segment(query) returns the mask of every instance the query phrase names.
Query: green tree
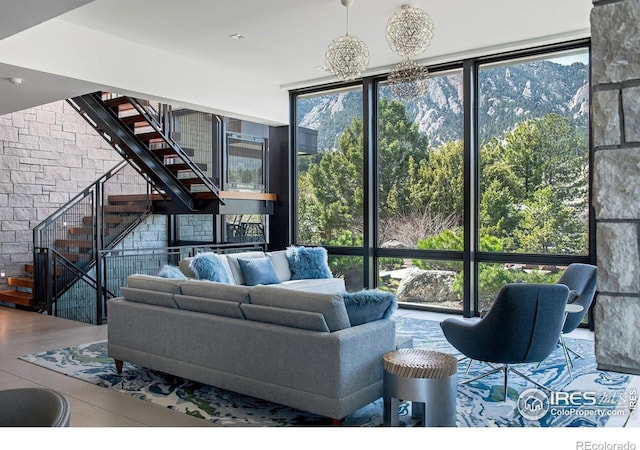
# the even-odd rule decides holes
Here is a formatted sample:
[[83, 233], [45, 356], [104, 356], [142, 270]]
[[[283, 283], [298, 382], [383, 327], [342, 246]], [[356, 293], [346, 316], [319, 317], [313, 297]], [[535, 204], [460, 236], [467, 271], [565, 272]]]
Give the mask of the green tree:
[[460, 224], [462, 220], [464, 183], [463, 158], [463, 145], [462, 141], [447, 142], [438, 148], [430, 150], [429, 158], [418, 161], [411, 161], [408, 168], [408, 177], [410, 181], [409, 196], [409, 204], [411, 208], [418, 210], [428, 210], [443, 217], [455, 216]]
[[551, 186], [540, 187], [535, 191], [532, 199], [526, 201], [523, 206], [522, 219], [514, 232], [515, 238], [519, 243], [520, 251], [528, 253], [559, 254], [573, 253], [578, 249], [586, 245], [585, 239], [586, 235], [582, 220], [576, 217], [571, 209], [563, 203], [558, 202]]
[[[519, 123], [514, 130], [506, 135], [503, 142], [493, 141], [485, 145], [481, 151], [481, 198], [479, 215], [481, 232], [501, 238], [507, 251], [553, 253], [581, 253], [587, 248], [585, 239], [587, 200], [586, 189], [587, 159], [586, 140], [582, 132], [566, 118], [557, 114], [549, 114], [543, 117]], [[555, 216], [549, 215], [551, 210]]]
[[363, 147], [362, 140], [363, 134], [361, 121], [354, 119], [349, 127], [344, 130], [339, 139], [339, 150], [323, 152], [320, 163], [309, 167], [309, 187], [312, 191], [310, 196], [305, 194], [305, 200], [318, 203], [314, 208], [317, 215], [315, 219], [319, 243], [326, 243], [335, 238], [344, 230], [362, 233], [363, 190], [362, 151]]
[[396, 215], [408, 202], [409, 193], [411, 186], [407, 177], [410, 165], [428, 160], [428, 138], [419, 131], [417, 124], [409, 119], [404, 103], [384, 97], [379, 102], [378, 127], [378, 192], [381, 217], [390, 217]]

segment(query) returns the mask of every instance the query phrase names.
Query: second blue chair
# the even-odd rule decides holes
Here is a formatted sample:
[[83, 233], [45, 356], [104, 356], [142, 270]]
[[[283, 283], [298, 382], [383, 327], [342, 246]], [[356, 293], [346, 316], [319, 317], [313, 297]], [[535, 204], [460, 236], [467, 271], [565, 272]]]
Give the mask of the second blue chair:
[[472, 322], [457, 318], [449, 318], [440, 323], [446, 339], [466, 357], [491, 364], [500, 364], [500, 366], [462, 383], [467, 384], [497, 372], [502, 372], [504, 379], [504, 401], [507, 397], [508, 376], [511, 372], [521, 376], [542, 389], [551, 390], [511, 366], [517, 364], [541, 362], [553, 352], [559, 341], [565, 318], [565, 308], [569, 295], [569, 288], [562, 284], [546, 284], [519, 283], [503, 285], [490, 309], [481, 320]]

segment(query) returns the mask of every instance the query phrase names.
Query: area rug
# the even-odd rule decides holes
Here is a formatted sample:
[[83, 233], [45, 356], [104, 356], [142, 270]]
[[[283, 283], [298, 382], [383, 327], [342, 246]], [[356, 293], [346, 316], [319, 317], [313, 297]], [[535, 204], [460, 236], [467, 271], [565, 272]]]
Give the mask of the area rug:
[[[628, 386], [634, 377], [626, 374], [599, 371], [596, 367], [592, 340], [567, 339], [568, 345], [584, 356], [574, 361], [573, 378], [568, 373], [563, 353], [560, 347], [540, 365], [520, 365], [519, 370], [546, 386], [553, 392], [568, 393], [556, 395], [547, 405], [547, 413], [542, 417], [523, 416], [518, 406], [520, 393], [536, 386], [517, 376], [510, 376], [507, 401], [502, 402], [502, 376], [497, 374], [463, 385], [459, 383], [489, 369], [486, 364], [474, 362], [466, 374], [468, 362], [444, 338], [438, 322], [411, 318], [397, 317], [397, 335], [412, 338], [414, 347], [427, 348], [456, 355], [459, 359], [457, 405], [457, 427], [589, 427], [622, 426], [629, 412]], [[207, 420], [218, 425], [235, 427], [244, 426], [274, 427], [281, 426], [328, 426], [328, 419], [291, 408], [143, 368], [125, 361], [123, 375], [116, 374], [112, 358], [107, 357], [106, 342], [102, 341], [21, 356], [22, 360], [177, 411]], [[344, 426], [382, 426], [382, 398], [355, 412], [345, 419]], [[401, 402], [399, 411], [401, 426], [419, 426], [418, 419], [411, 417], [411, 402]]]

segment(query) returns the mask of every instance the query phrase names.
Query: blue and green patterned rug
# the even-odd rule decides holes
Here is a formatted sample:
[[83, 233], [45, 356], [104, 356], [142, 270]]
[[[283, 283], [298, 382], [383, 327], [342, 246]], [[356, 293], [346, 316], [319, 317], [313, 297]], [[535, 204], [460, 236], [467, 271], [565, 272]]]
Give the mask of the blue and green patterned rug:
[[[474, 362], [467, 374], [467, 360], [460, 362], [458, 374], [457, 427], [590, 427], [623, 426], [630, 414], [630, 382], [636, 388], [638, 378], [631, 375], [597, 370], [594, 357], [593, 341], [567, 339], [569, 345], [585, 357], [574, 361], [573, 379], [566, 369], [564, 356], [560, 347], [541, 365], [522, 365], [518, 369], [555, 392], [574, 394], [569, 402], [567, 395], [560, 394], [560, 404], [547, 405], [548, 412], [539, 419], [524, 418], [518, 408], [518, 394], [536, 386], [515, 375], [510, 376], [507, 402], [502, 401], [502, 375], [496, 374], [462, 386], [460, 382], [488, 370], [487, 364]], [[107, 356], [106, 343], [104, 341], [21, 356], [20, 359], [81, 380], [126, 394], [224, 426], [321, 426], [329, 424], [327, 419], [305, 412], [144, 368], [125, 362], [123, 374], [117, 375], [112, 359]], [[397, 320], [397, 334], [413, 338], [414, 347], [427, 348], [462, 356], [446, 341], [437, 322], [402, 317]], [[382, 398], [347, 416], [344, 426], [382, 426]], [[400, 404], [401, 426], [416, 426], [416, 419], [412, 419], [410, 401]]]

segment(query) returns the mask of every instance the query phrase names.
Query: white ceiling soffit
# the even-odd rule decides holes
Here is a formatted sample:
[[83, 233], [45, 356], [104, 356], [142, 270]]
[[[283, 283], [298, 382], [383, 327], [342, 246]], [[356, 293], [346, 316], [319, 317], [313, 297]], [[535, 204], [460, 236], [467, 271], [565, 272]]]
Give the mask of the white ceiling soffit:
[[[272, 124], [288, 123], [288, 89], [331, 82], [335, 79], [322, 69], [325, 49], [332, 39], [346, 33], [346, 11], [339, 0], [135, 0], [96, 0], [66, 14], [0, 41], [0, 63], [46, 73], [133, 95], [166, 101], [196, 109]], [[589, 36], [589, 18], [592, 0], [483, 0], [413, 0], [411, 5], [429, 12], [435, 25], [434, 37], [431, 45], [418, 60], [428, 64]], [[349, 33], [363, 39], [369, 47], [371, 64], [367, 74], [384, 72], [401, 60], [387, 46], [384, 33], [387, 20], [406, 0], [355, 0], [349, 11]], [[243, 35], [244, 39], [229, 38], [235, 33]]]
[[91, 2], [92, 0], [0, 0], [0, 40], [29, 28]]

